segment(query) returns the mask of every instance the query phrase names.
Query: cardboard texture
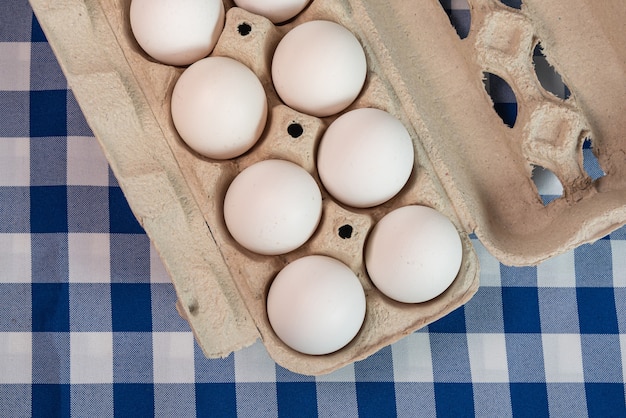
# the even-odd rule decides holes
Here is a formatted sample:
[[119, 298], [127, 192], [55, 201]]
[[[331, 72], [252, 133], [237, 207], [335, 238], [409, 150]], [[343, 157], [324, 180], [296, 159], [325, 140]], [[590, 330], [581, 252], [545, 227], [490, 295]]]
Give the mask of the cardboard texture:
[[[170, 274], [179, 299], [177, 307], [208, 357], [224, 356], [261, 338], [273, 359], [294, 372], [314, 375], [327, 373], [368, 355], [458, 308], [477, 291], [479, 265], [468, 234], [474, 231], [490, 252], [507, 265], [530, 265], [602, 236], [626, 222], [625, 106], [626, 90], [626, 11], [618, 0], [599, 3], [588, 0], [525, 0], [521, 11], [510, 8], [495, 0], [469, 0], [473, 25], [467, 38], [460, 39], [437, 0], [404, 1], [348, 0], [315, 0], [294, 20], [280, 27], [225, 2], [228, 11], [225, 28], [212, 55], [233, 57], [250, 67], [264, 83], [270, 106], [268, 124], [259, 143], [245, 155], [228, 161], [209, 160], [190, 151], [176, 133], [169, 112], [171, 90], [183, 69], [158, 64], [145, 55], [133, 39], [128, 20], [129, 0], [30, 0], [87, 119], [137, 217], [152, 240]], [[281, 158], [298, 163], [318, 179], [314, 165], [317, 142], [334, 117], [321, 119], [301, 114], [281, 104], [273, 88], [269, 69], [274, 48], [287, 31], [303, 22], [318, 19], [333, 20], [354, 32], [366, 51], [369, 68], [365, 88], [350, 109], [369, 106], [386, 110], [402, 120], [413, 138], [416, 162], [410, 181], [398, 196], [377, 208], [356, 210], [339, 205], [324, 192], [323, 220], [310, 242], [285, 256], [261, 256], [245, 250], [234, 241], [225, 228], [221, 204], [228, 185], [241, 169], [267, 158]], [[325, 356], [306, 356], [286, 347], [271, 330], [265, 310], [266, 294], [273, 278], [288, 262], [309, 254], [327, 254], [344, 262], [356, 272], [367, 294], [366, 321], [356, 338], [341, 350]], [[362, 251], [369, 230], [387, 212], [407, 204], [423, 204], [439, 210], [455, 223], [463, 240], [463, 264], [455, 282], [443, 295], [423, 304], [401, 304], [387, 299], [372, 285], [363, 266]], [[507, 127], [497, 115], [482, 82], [484, 72], [495, 73], [507, 81], [517, 96], [519, 112], [514, 128]], [[573, 94], [565, 101], [542, 89], [533, 69], [532, 52], [538, 42]], [[564, 186], [564, 196], [544, 206], [530, 175], [534, 164], [553, 170]], [[589, 137], [605, 176], [593, 182], [582, 167], [582, 141]], [[292, 122], [303, 126], [303, 135], [293, 139], [286, 130]], [[346, 240], [337, 233], [342, 225], [352, 225], [354, 234]], [[243, 22], [252, 28], [245, 36], [237, 30]]]

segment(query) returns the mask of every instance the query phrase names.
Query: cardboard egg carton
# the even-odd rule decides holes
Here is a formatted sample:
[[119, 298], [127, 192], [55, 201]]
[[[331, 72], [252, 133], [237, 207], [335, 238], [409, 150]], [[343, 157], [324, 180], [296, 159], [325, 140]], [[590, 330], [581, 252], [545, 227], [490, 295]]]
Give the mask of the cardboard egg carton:
[[[259, 144], [243, 156], [227, 161], [209, 160], [191, 152], [176, 133], [169, 112], [170, 92], [183, 69], [157, 64], [142, 52], [131, 35], [128, 16], [130, 0], [30, 0], [78, 100], [134, 212], [157, 248], [177, 290], [179, 313], [186, 318], [207, 357], [222, 357], [261, 338], [273, 359], [286, 368], [303, 374], [323, 374], [365, 357], [459, 307], [477, 291], [479, 265], [468, 234], [474, 232], [491, 253], [508, 265], [530, 265], [597, 238], [626, 223], [626, 143], [621, 136], [626, 130], [626, 30], [626, 11], [619, 0], [596, 2], [589, 0], [525, 0], [521, 12], [494, 0], [470, 0], [472, 27], [466, 39], [460, 39], [437, 0], [423, 0], [418, 2], [363, 0], [315, 0], [294, 20], [279, 27], [226, 1], [226, 26], [212, 55], [233, 57], [251, 68], [264, 84], [270, 106], [268, 123]], [[403, 122], [413, 138], [416, 162], [409, 182], [396, 198], [375, 208], [358, 210], [340, 205], [324, 191], [323, 216], [318, 230], [304, 246], [283, 256], [260, 256], [244, 249], [231, 238], [223, 222], [222, 202], [228, 185], [242, 169], [262, 159], [279, 158], [297, 162], [319, 180], [315, 168], [316, 146], [333, 117], [321, 119], [299, 113], [281, 104], [273, 88], [269, 71], [273, 50], [286, 32], [302, 22], [318, 19], [332, 20], [350, 29], [364, 46], [369, 68], [365, 88], [350, 109], [373, 106], [390, 112]], [[271, 330], [265, 309], [266, 294], [275, 274], [289, 262], [308, 254], [327, 254], [344, 262], [357, 274], [366, 292], [367, 310], [364, 326], [350, 345], [324, 357], [303, 355], [285, 346]], [[454, 222], [463, 240], [463, 263], [452, 287], [434, 300], [420, 304], [400, 304], [385, 297], [371, 284], [361, 258], [368, 232], [380, 218], [394, 209], [411, 203], [435, 207]], [[484, 71], [499, 75], [512, 86], [519, 104], [519, 115], [513, 129], [506, 126], [495, 112], [482, 80]], [[562, 75], [573, 96], [563, 102], [541, 88], [532, 66], [532, 51], [539, 40], [551, 64]], [[553, 170], [564, 186], [564, 196], [544, 206], [530, 175], [534, 164]], [[606, 175], [593, 182], [582, 167], [582, 140], [592, 137], [594, 153]], [[301, 136], [291, 136], [289, 126], [302, 126]]]

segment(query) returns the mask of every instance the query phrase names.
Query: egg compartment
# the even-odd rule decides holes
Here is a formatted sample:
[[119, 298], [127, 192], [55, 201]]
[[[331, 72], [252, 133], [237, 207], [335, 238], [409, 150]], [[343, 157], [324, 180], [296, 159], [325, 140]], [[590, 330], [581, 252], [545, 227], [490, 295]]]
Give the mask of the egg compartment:
[[[367, 210], [355, 210], [340, 205], [323, 190], [323, 215], [319, 226], [311, 239], [300, 248], [282, 256], [263, 256], [246, 250], [233, 240], [224, 223], [222, 204], [227, 188], [238, 173], [256, 162], [275, 158], [289, 160], [303, 167], [320, 183], [315, 167], [316, 148], [325, 129], [336, 116], [320, 119], [297, 112], [282, 104], [273, 89], [269, 73], [272, 53], [277, 43], [288, 30], [304, 21], [316, 19], [333, 19], [336, 15], [347, 16], [345, 11], [339, 12], [322, 1], [313, 3], [300, 17], [290, 24], [278, 28], [267, 20], [238, 8], [229, 9], [224, 30], [211, 56], [228, 56], [245, 64], [259, 76], [266, 90], [271, 109], [266, 129], [258, 143], [243, 156], [227, 161], [213, 161], [191, 152], [173, 131], [169, 139], [180, 153], [175, 155], [189, 184], [197, 184], [192, 191], [241, 295], [272, 358], [285, 367], [297, 372], [307, 374], [327, 373], [343, 365], [365, 357], [403, 336], [444, 315], [465, 302], [477, 289], [477, 262], [469, 240], [464, 232], [464, 262], [458, 278], [445, 294], [430, 302], [417, 305], [400, 304], [385, 297], [371, 284], [363, 265], [363, 248], [368, 232], [376, 221], [395, 208], [409, 204], [423, 204], [437, 208], [451, 218], [455, 216], [451, 205], [442, 196], [442, 189], [429, 174], [428, 160], [419, 157], [423, 150], [416, 149], [416, 168], [409, 182], [399, 196], [382, 206]], [[274, 333], [267, 318], [266, 301], [270, 284], [278, 272], [289, 262], [311, 254], [329, 255], [345, 263], [357, 274], [365, 290], [367, 309], [365, 322], [357, 337], [346, 347], [332, 354], [321, 356], [308, 356], [290, 349]], [[372, 62], [363, 92], [350, 108], [373, 107], [382, 108], [402, 119], [401, 109], [396, 107], [385, 80], [375, 71], [376, 65]], [[351, 238], [340, 238], [339, 229], [347, 225], [352, 228]], [[159, 120], [166, 120], [170, 104], [163, 101]], [[298, 125], [303, 132], [295, 137], [288, 131]], [[186, 317], [190, 319], [189, 309], [182, 300], [181, 308]], [[342, 24], [350, 29], [351, 21], [346, 19]], [[410, 128], [408, 121], [402, 120]]]
[[[261, 257], [258, 266], [251, 262], [241, 263], [249, 270], [240, 275], [239, 281], [248, 278], [247, 284], [255, 300], [261, 301], [256, 308], [248, 305], [254, 317], [261, 316], [265, 319], [265, 305], [267, 290], [277, 272], [288, 262], [309, 254], [323, 254], [332, 256], [344, 262], [356, 272], [365, 289], [368, 309], [362, 331], [350, 346], [331, 355], [309, 359], [285, 347], [276, 337], [266, 322], [259, 328], [270, 353], [277, 360], [281, 354], [288, 358], [288, 364], [306, 364], [307, 369], [298, 367], [297, 371], [316, 374], [369, 355], [377, 349], [439, 317], [432, 314], [442, 315], [457, 307], [472, 295], [477, 285], [475, 271], [470, 274], [474, 280], [458, 280], [446, 295], [428, 304], [408, 305], [395, 303], [384, 297], [372, 285], [367, 276], [362, 259], [364, 241], [371, 226], [381, 217], [393, 209], [409, 204], [424, 204], [438, 208], [450, 217], [455, 215], [447, 208], [451, 207], [441, 196], [441, 189], [436, 186], [433, 178], [428, 175], [427, 160], [419, 157], [423, 150], [416, 149], [416, 171], [403, 192], [391, 202], [378, 208], [357, 211], [339, 205], [324, 192], [324, 217], [317, 232], [309, 243], [300, 249], [282, 258], [278, 264], [267, 270], [260, 281], [258, 275], [262, 268], [270, 265], [267, 257]], [[307, 117], [296, 113], [279, 104], [274, 110], [269, 131], [260, 146], [251, 153], [252, 162], [269, 158], [285, 158], [300, 164], [317, 177], [314, 168], [315, 149], [324, 128], [312, 130], [315, 135], [304, 135], [298, 140], [302, 147], [296, 152], [288, 152], [289, 146], [285, 146], [286, 132], [290, 123]], [[370, 107], [382, 108], [399, 117], [402, 111], [394, 105], [394, 100], [389, 94], [391, 90], [376, 72], [370, 71], [364, 91], [351, 108]], [[336, 11], [329, 15], [322, 2], [312, 4], [305, 19], [331, 19]], [[458, 276], [463, 278], [468, 272], [468, 260], [475, 258], [465, 235], [465, 267]], [[232, 22], [243, 22], [247, 13], [232, 8], [228, 15]], [[339, 237], [339, 229], [347, 225], [353, 228], [353, 238], [347, 239]], [[232, 239], [222, 250], [227, 254], [233, 249], [241, 251]], [[313, 370], [313, 360], [325, 369]], [[216, 206], [210, 212], [215, 214], [220, 213], [220, 208]], [[327, 126], [331, 118], [319, 122]], [[270, 101], [280, 103], [274, 95]], [[223, 236], [228, 236], [227, 230], [222, 229]], [[350, 29], [349, 22], [340, 22]], [[246, 59], [235, 55], [230, 55], [240, 60]], [[376, 68], [376, 63], [370, 63], [370, 68]], [[274, 115], [279, 120], [274, 124]], [[237, 254], [233, 254], [234, 265]], [[227, 29], [224, 33], [234, 33]], [[409, 126], [408, 121], [404, 120], [405, 125]]]
[[[394, 0], [382, 3], [372, 0], [314, 0], [305, 12], [284, 26], [275, 27], [269, 21], [244, 13], [246, 21], [229, 23], [214, 53], [233, 54], [257, 73], [269, 93], [272, 106], [269, 124], [261, 142], [243, 157], [226, 163], [203, 159], [190, 152], [175, 134], [168, 111], [170, 90], [181, 71], [148, 60], [134, 42], [127, 22], [129, 0], [30, 0], [80, 104], [138, 218], [154, 242], [175, 285], [181, 314], [188, 319], [207, 357], [223, 356], [262, 337], [272, 356], [287, 368], [309, 374], [325, 373], [362, 357], [454, 309], [470, 297], [477, 287], [478, 264], [466, 233], [461, 232], [465, 252], [461, 272], [450, 289], [433, 301], [415, 306], [391, 302], [370, 286], [361, 263], [362, 245], [371, 226], [385, 213], [404, 204], [423, 203], [442, 211], [463, 231], [475, 231], [488, 249], [507, 264], [530, 265], [586, 241], [598, 238], [624, 222], [623, 164], [624, 82], [624, 10], [617, 1], [607, 1], [600, 7], [589, 1], [525, 0], [520, 12], [493, 0], [470, 0], [472, 26], [469, 35], [461, 41], [437, 0], [415, 4]], [[269, 258], [246, 252], [230, 239], [221, 218], [220, 200], [233, 177], [253, 161], [274, 157], [295, 161], [313, 174], [315, 144], [331, 119], [320, 120], [296, 113], [275, 101], [269, 76], [270, 53], [289, 27], [315, 18], [327, 18], [348, 27], [364, 45], [370, 69], [366, 89], [353, 107], [376, 106], [398, 116], [413, 135], [417, 167], [405, 189], [393, 200], [370, 211], [346, 209], [326, 196], [322, 222], [315, 236], [305, 246], [285, 256]], [[292, 259], [311, 253], [334, 255], [354, 269], [366, 289], [368, 302], [366, 322], [355, 340], [337, 353], [318, 357], [298, 355], [278, 341], [267, 324], [264, 303], [271, 275]], [[485, 71], [500, 75], [514, 88], [520, 111], [514, 128], [507, 128], [495, 113], [481, 80]], [[531, 70], [529, 50], [539, 41], [573, 94], [566, 102], [556, 100], [540, 87]], [[565, 185], [565, 195], [544, 207], [530, 176], [531, 166], [542, 164], [554, 170]], [[580, 136], [590, 135], [605, 176], [593, 182], [571, 173], [579, 173]], [[289, 141], [270, 147], [270, 131]], [[581, 63], [604, 61], [603, 71]], [[342, 238], [339, 231], [350, 226], [351, 238]], [[227, 2], [231, 20], [237, 9]], [[575, 141], [569, 135], [583, 127]]]

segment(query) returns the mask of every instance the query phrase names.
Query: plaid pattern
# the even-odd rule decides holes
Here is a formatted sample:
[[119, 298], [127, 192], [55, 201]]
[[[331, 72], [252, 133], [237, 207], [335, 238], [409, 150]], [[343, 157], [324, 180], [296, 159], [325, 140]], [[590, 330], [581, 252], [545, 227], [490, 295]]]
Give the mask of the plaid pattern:
[[[365, 360], [346, 367], [330, 375], [316, 378], [296, 375], [273, 363], [260, 343], [222, 359], [210, 360], [203, 357], [188, 327], [174, 309], [176, 294], [146, 235], [137, 224], [84, 119], [26, 0], [0, 0], [0, 417], [215, 416], [361, 416], [365, 417], [408, 416], [626, 416], [624, 393], [626, 346], [626, 227], [591, 245], [586, 245], [535, 267], [512, 268], [501, 265], [474, 239], [481, 263], [481, 287], [469, 304]], [[451, 1], [452, 14], [461, 2]]]

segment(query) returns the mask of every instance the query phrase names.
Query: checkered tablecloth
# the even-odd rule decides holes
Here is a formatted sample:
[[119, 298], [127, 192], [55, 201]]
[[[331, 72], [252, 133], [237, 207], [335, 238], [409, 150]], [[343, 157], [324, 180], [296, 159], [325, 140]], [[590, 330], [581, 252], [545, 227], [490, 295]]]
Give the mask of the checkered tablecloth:
[[[475, 415], [488, 417], [525, 416], [626, 416], [625, 396], [626, 320], [626, 229], [621, 229], [592, 245], [586, 245], [535, 267], [512, 268], [501, 265], [474, 239], [481, 263], [481, 287], [473, 299], [457, 311], [366, 359], [329, 375], [316, 378], [296, 375], [274, 364], [260, 342], [223, 359], [211, 360], [204, 358], [188, 327], [175, 310], [176, 293], [145, 233], [135, 220], [26, 0], [0, 0], [0, 417], [44, 416], [107, 417], [146, 417], [231, 416], [254, 417], [293, 416], [351, 417], [424, 416], [458, 417]], [[468, 10], [455, 10], [460, 2], [443, 2], [461, 22]]]

